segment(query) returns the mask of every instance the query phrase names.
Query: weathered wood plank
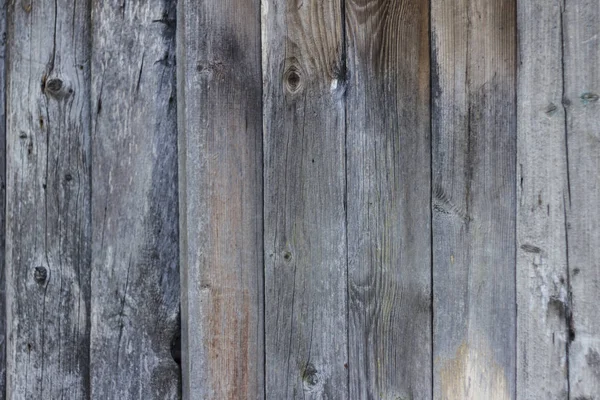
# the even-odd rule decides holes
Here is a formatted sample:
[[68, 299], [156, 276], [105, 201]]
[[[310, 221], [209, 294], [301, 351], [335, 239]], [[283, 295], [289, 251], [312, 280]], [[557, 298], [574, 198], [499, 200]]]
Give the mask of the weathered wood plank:
[[506, 399], [515, 397], [516, 345], [515, 275], [516, 161], [515, 103], [516, 5], [513, 0], [463, 0], [459, 1], [440, 0], [432, 2], [432, 110], [433, 192], [434, 399]]
[[7, 82], [7, 193], [6, 284], [8, 338], [7, 345], [7, 399], [89, 399], [89, 370], [90, 254], [90, 121], [89, 109], [90, 79], [89, 54], [89, 1], [42, 0], [38, 1], [11, 2], [9, 6]]
[[569, 306], [564, 206], [568, 199], [564, 109], [562, 105], [563, 88], [562, 71], [562, 29], [561, 24], [562, 6], [559, 2], [535, 1], [518, 1], [518, 50], [520, 63], [518, 68], [517, 171], [518, 184], [517, 195], [517, 355], [517, 397], [524, 399], [568, 399], [567, 356], [566, 352], [568, 338], [567, 321]]
[[380, 0], [367, 2], [352, 0], [346, 3], [346, 29], [349, 80], [347, 92], [347, 151], [349, 295], [349, 399], [431, 399], [431, 254], [429, 72], [429, 2], [421, 0]]
[[348, 381], [346, 284], [347, 274], [345, 214], [345, 149], [343, 31], [341, 1], [293, 1], [263, 0], [262, 10], [264, 110], [265, 226], [265, 313], [266, 383], [267, 397], [273, 399], [312, 398], [346, 398]]
[[5, 287], [6, 283], [4, 270], [5, 266], [5, 198], [6, 164], [6, 76], [5, 61], [6, 63], [6, 9], [7, 5], [5, 0], [0, 2], [0, 396], [6, 396], [6, 318]]
[[569, 282], [572, 290], [571, 341], [569, 348], [569, 369], [570, 399], [594, 399], [600, 397], [600, 310], [598, 306], [600, 299], [600, 215], [599, 211], [600, 197], [600, 70], [600, 4], [597, 0], [565, 0], [564, 5], [563, 20], [564, 78], [566, 113], [567, 159], [569, 182], [569, 195], [566, 208], [567, 222]]
[[151, 0], [133, 3], [116, 0], [92, 2], [92, 157], [92, 215], [93, 219], [91, 329], [91, 394], [93, 399], [180, 399], [180, 371], [171, 354], [171, 342], [179, 331], [178, 313], [179, 309], [177, 165], [176, 87], [175, 78], [175, 1]]
[[178, 126], [179, 130], [182, 303], [183, 397], [187, 399], [264, 399], [263, 262], [263, 218], [261, 85], [260, 0], [204, 1], [180, 0], [178, 4], [177, 46], [178, 72]]

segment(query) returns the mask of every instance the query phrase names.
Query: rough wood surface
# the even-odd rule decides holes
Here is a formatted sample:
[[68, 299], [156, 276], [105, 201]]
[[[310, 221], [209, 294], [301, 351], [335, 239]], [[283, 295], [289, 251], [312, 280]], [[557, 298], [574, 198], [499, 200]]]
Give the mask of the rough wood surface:
[[6, 395], [6, 320], [5, 297], [5, 275], [4, 271], [5, 265], [5, 201], [6, 163], [6, 116], [5, 112], [6, 108], [6, 72], [5, 68], [6, 54], [6, 1], [0, 1], [0, 397]]
[[347, 278], [345, 211], [345, 147], [343, 33], [341, 1], [294, 1], [264, 0], [262, 6], [263, 64], [264, 86], [265, 250], [265, 305], [266, 387], [268, 399], [321, 398], [346, 398], [348, 381], [346, 284]]
[[431, 252], [429, 80], [429, 2], [421, 0], [371, 1], [351, 0], [346, 3], [346, 33], [348, 61], [347, 117], [347, 151], [349, 295], [349, 399], [431, 399]]
[[91, 382], [91, 394], [93, 399], [180, 399], [180, 371], [171, 354], [171, 343], [179, 331], [178, 320], [179, 305], [176, 98], [175, 75], [175, 1], [150, 0], [137, 2], [116, 1], [93, 2], [92, 8], [92, 166], [92, 237]]
[[600, 4], [597, 0], [566, 0], [564, 4], [563, 20], [564, 78], [566, 117], [567, 156], [569, 196], [566, 209], [567, 225], [569, 282], [572, 290], [572, 314], [570, 318], [571, 342], [569, 350], [570, 399], [597, 399], [600, 395], [600, 310], [598, 306], [600, 299], [600, 189], [600, 70]]
[[88, 399], [89, 392], [90, 268], [90, 144], [89, 85], [90, 79], [88, 22], [90, 9], [88, 1], [52, 0], [28, 1], [9, 4], [7, 82], [7, 198], [6, 285], [8, 338], [7, 347], [7, 399]]
[[263, 264], [263, 219], [261, 86], [260, 4], [259, 0], [205, 1], [179, 0], [178, 5], [177, 43], [178, 77], [178, 127], [179, 131], [182, 306], [183, 397], [187, 399], [264, 399]]
[[568, 204], [565, 122], [565, 113], [562, 105], [563, 89], [562, 66], [562, 5], [558, 2], [536, 1], [518, 1], [518, 53], [520, 62], [518, 71], [517, 172], [517, 327], [517, 397], [521, 399], [568, 399], [567, 356], [569, 298], [566, 251], [565, 208]]
[[515, 397], [516, 346], [515, 271], [516, 168], [515, 95], [516, 13], [514, 0], [464, 0], [458, 1], [443, 0], [432, 3], [432, 119], [433, 199], [434, 399], [511, 399]]

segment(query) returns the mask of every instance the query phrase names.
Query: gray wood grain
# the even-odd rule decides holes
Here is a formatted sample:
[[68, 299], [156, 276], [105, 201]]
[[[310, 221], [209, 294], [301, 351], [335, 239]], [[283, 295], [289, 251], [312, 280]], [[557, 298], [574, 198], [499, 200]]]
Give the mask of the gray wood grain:
[[48, 0], [10, 2], [8, 11], [7, 118], [7, 196], [6, 284], [8, 341], [7, 346], [7, 399], [89, 399], [89, 378], [90, 246], [90, 194], [89, 33], [88, 18], [90, 10], [88, 1]]
[[266, 394], [269, 399], [299, 398], [322, 399], [346, 398], [348, 381], [346, 284], [347, 272], [345, 216], [345, 146], [343, 32], [341, 1], [282, 2], [278, 0], [264, 0], [262, 6], [264, 111], [265, 259], [265, 308]]
[[432, 391], [431, 362], [431, 254], [429, 75], [429, 2], [420, 0], [389, 1], [385, 0], [370, 1], [366, 7], [363, 0], [346, 1], [346, 31], [349, 79], [347, 93], [347, 151], [349, 295], [349, 399], [430, 399]]
[[433, 197], [434, 399], [511, 399], [515, 397], [516, 345], [515, 275], [516, 163], [515, 100], [516, 6], [513, 1], [462, 0], [458, 1], [441, 0], [432, 3], [432, 105]]
[[92, 160], [92, 292], [90, 361], [91, 365], [91, 394], [94, 399], [180, 399], [180, 371], [171, 354], [171, 342], [179, 331], [178, 321], [179, 303], [176, 91], [175, 72], [175, 1], [151, 0], [132, 3], [114, 0], [94, 2], [92, 6]]
[[597, 209], [600, 202], [600, 70], [600, 4], [597, 0], [568, 0], [564, 2], [563, 20], [564, 79], [566, 114], [567, 157], [569, 198], [566, 206], [567, 225], [569, 282], [571, 286], [572, 310], [570, 321], [569, 371], [570, 399], [596, 399], [600, 394], [600, 310], [598, 306], [600, 299], [600, 214]]
[[562, 103], [563, 92], [562, 63], [562, 6], [560, 2], [535, 1], [518, 1], [518, 51], [520, 63], [518, 68], [517, 195], [517, 327], [517, 397], [524, 399], [568, 399], [567, 345], [569, 337], [567, 322], [570, 313], [566, 250], [565, 207], [568, 203], [565, 115]]
[[261, 99], [260, 3], [256, 0], [204, 1], [180, 0], [178, 4], [177, 44], [178, 74], [178, 115], [179, 145], [182, 308], [183, 398], [188, 399], [264, 399], [263, 263], [262, 136]]
[[6, 57], [6, 1], [1, 1], [0, 4], [0, 397], [6, 395], [6, 316], [5, 289], [6, 283], [4, 270], [5, 266], [5, 212], [6, 152], [6, 71], [5, 67]]

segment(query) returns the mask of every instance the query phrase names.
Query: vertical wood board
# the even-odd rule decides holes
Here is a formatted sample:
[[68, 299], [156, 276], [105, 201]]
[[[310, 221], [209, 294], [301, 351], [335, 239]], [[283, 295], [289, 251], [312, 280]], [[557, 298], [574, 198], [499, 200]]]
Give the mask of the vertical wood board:
[[566, 122], [568, 182], [569, 196], [566, 209], [568, 249], [567, 255], [571, 301], [569, 358], [568, 362], [569, 370], [570, 397], [574, 399], [597, 398], [600, 394], [600, 312], [598, 305], [600, 298], [600, 137], [600, 48], [600, 2], [593, 0], [565, 0], [563, 13], [564, 83], [564, 99], [566, 106]]
[[432, 66], [433, 270], [434, 319], [433, 323], [434, 399], [515, 399], [516, 345], [515, 341], [516, 315], [515, 281], [516, 157], [515, 105], [516, 5], [513, 0], [465, 0], [457, 1], [440, 0], [432, 2]]
[[179, 332], [179, 306], [176, 95], [175, 70], [175, 1], [150, 0], [141, 2], [104, 1], [92, 3], [92, 155], [92, 216], [93, 220], [92, 239], [91, 380], [91, 394], [93, 399], [180, 399], [180, 371], [171, 353], [172, 342]]
[[348, 85], [346, 98], [348, 215], [349, 369], [349, 398], [406, 399], [431, 399], [431, 249], [429, 81], [429, 2], [418, 0], [389, 1], [385, 0], [371, 1], [352, 0], [346, 2], [346, 34], [348, 62]]
[[533, 1], [518, 1], [518, 39], [519, 47], [517, 135], [517, 304], [517, 397], [524, 399], [563, 399], [568, 397], [568, 382], [567, 345], [569, 338], [567, 322], [570, 313], [566, 250], [565, 211], [568, 201], [565, 114], [563, 106], [562, 23], [562, 6], [559, 2]]
[[240, 0], [199, 2], [180, 0], [178, 4], [177, 44], [178, 76], [178, 104], [182, 313], [183, 397], [187, 399], [264, 398], [263, 264], [263, 173], [261, 102], [262, 98], [260, 36], [260, 4], [258, 0], [244, 1]]
[[90, 272], [90, 124], [89, 105], [90, 83], [89, 46], [89, 1], [52, 0], [11, 2], [8, 11], [7, 116], [7, 197], [6, 286], [8, 339], [7, 344], [7, 399], [54, 399], [58, 398], [81, 399], [89, 398]]
[[345, 116], [344, 103], [345, 75], [342, 15], [342, 2], [338, 0], [324, 2], [309, 0], [302, 2], [271, 0], [262, 0], [264, 153], [265, 227], [264, 237], [265, 259], [265, 310], [266, 394], [268, 399], [323, 398], [346, 398], [348, 381], [347, 334], [347, 272], [345, 215]]

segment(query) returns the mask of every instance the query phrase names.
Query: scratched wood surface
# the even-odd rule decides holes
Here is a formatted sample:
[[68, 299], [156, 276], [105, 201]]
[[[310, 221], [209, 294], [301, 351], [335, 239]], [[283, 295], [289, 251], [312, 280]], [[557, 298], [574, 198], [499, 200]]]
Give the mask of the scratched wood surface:
[[177, 142], [175, 69], [175, 1], [148, 0], [139, 2], [105, 1], [93, 2], [92, 9], [92, 132], [92, 270], [91, 315], [91, 396], [95, 399], [180, 399], [179, 367], [171, 355], [171, 343], [178, 334], [179, 290], [178, 257]]
[[520, 62], [518, 71], [517, 192], [517, 374], [517, 397], [524, 399], [568, 399], [568, 371], [567, 348], [569, 339], [568, 320], [570, 313], [569, 278], [568, 274], [565, 211], [569, 203], [565, 125], [565, 111], [563, 105], [563, 64], [562, 45], [563, 35], [562, 16], [563, 6], [561, 2], [535, 1], [518, 2], [518, 55]]
[[562, 17], [563, 40], [564, 96], [566, 111], [566, 123], [568, 183], [568, 195], [566, 210], [567, 236], [567, 263], [569, 284], [571, 289], [570, 342], [568, 349], [570, 399], [592, 399], [600, 397], [600, 312], [598, 305], [600, 298], [600, 137], [600, 69], [600, 2], [592, 0], [566, 0]]
[[88, 17], [90, 10], [88, 1], [45, 0], [41, 1], [10, 2], [8, 10], [7, 115], [7, 222], [6, 226], [7, 370], [7, 399], [89, 399], [90, 275], [90, 118], [89, 110], [90, 88], [90, 58]]
[[194, 399], [256, 399], [264, 397], [263, 296], [263, 222], [261, 82], [260, 20], [260, 2], [256, 0], [211, 1], [203, 2], [180, 0], [178, 4], [177, 46], [178, 78], [178, 115], [180, 179], [179, 189], [181, 230], [183, 397]]
[[440, 0], [432, 2], [432, 66], [433, 264], [433, 315], [434, 399], [511, 399], [515, 397], [516, 343], [515, 253], [516, 185], [515, 77], [516, 65], [515, 1], [462, 0], [458, 1]]
[[264, 106], [265, 274], [265, 317], [266, 389], [268, 399], [323, 398], [346, 398], [348, 382], [347, 333], [347, 274], [345, 208], [345, 157], [344, 66], [342, 3], [336, 0], [326, 2], [310, 1], [305, 2], [265, 0], [262, 9]]
[[347, 111], [348, 268], [349, 322], [349, 399], [431, 399], [431, 252], [429, 78], [429, 2], [420, 0], [387, 1], [381, 0], [366, 3], [358, 0], [346, 1], [346, 32], [348, 64]]

